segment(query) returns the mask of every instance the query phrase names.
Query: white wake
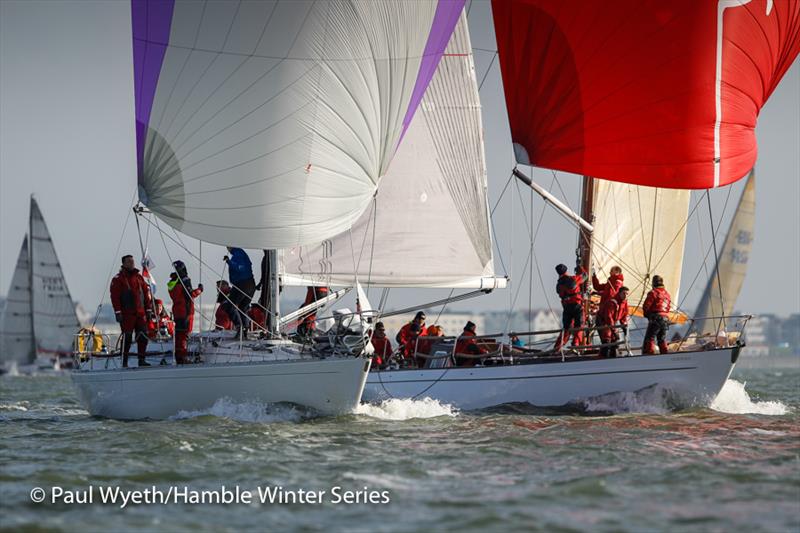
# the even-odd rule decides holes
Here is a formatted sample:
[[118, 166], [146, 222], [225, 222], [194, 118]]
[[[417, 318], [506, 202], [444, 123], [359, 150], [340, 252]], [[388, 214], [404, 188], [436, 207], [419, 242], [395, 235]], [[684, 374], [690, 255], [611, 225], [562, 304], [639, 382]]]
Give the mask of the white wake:
[[383, 401], [379, 404], [362, 404], [357, 407], [355, 413], [361, 415], [365, 415], [376, 419], [399, 421], [403, 420], [432, 418], [444, 416], [454, 417], [458, 415], [458, 409], [448, 404], [444, 404], [434, 399], [427, 397], [419, 400], [409, 399], [391, 399]]
[[246, 402], [235, 402], [228, 398], [223, 398], [216, 401], [211, 408], [191, 411], [181, 411], [169, 419], [174, 420], [188, 419], [206, 416], [211, 416], [243, 422], [260, 423], [299, 422], [308, 417], [308, 413], [299, 408], [290, 405], [266, 404], [252, 401]]
[[732, 414], [748, 414], [781, 415], [787, 414], [791, 409], [780, 401], [753, 401], [748, 393], [745, 389], [745, 384], [733, 379], [728, 379], [716, 399], [711, 403], [710, 408], [720, 412]]

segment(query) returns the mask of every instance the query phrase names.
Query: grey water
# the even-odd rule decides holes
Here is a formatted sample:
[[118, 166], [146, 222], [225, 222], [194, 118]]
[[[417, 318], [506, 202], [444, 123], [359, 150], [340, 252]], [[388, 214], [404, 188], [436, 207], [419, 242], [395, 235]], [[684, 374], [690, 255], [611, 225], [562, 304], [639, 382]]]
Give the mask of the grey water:
[[[800, 367], [785, 369], [737, 369], [712, 407], [673, 412], [656, 398], [611, 397], [573, 413], [549, 413], [519, 405], [465, 413], [431, 400], [393, 400], [377, 406], [362, 406], [357, 414], [327, 419], [291, 406], [267, 406], [220, 401], [208, 411], [187, 413], [168, 421], [123, 422], [91, 417], [77, 404], [68, 375], [0, 377], [0, 526], [3, 530], [100, 531], [137, 530], [167, 531], [318, 530], [395, 531], [463, 530], [630, 531], [800, 531]], [[132, 493], [179, 491], [178, 500], [128, 503], [101, 501], [101, 491], [115, 488]], [[251, 493], [252, 501], [225, 503], [190, 500], [202, 490], [220, 497], [222, 488]], [[261, 502], [259, 489], [280, 492], [296, 503]], [[299, 490], [318, 492], [318, 501], [297, 501]], [[42, 488], [45, 502], [32, 501], [34, 488]], [[93, 503], [77, 503], [86, 497], [91, 491]]]

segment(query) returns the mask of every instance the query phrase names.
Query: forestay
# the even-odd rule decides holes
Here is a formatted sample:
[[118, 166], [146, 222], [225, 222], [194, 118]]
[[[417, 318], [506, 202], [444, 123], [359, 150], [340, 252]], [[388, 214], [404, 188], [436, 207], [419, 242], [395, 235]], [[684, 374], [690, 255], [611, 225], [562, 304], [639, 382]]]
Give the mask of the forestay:
[[[694, 317], [711, 317], [730, 316], [733, 312], [747, 272], [748, 262], [752, 247], [755, 216], [755, 174], [753, 170], [749, 175], [729, 230], [717, 261], [718, 269], [710, 269], [710, 277], [700, 303]], [[694, 329], [701, 333], [715, 332], [720, 321], [708, 320], [697, 323]]]
[[36, 200], [31, 197], [30, 216], [31, 258], [31, 282], [33, 325], [37, 351], [44, 355], [71, 354], [74, 335], [80, 327], [79, 321], [51, 237]]
[[594, 192], [594, 232], [592, 238], [592, 261], [602, 282], [609, 273], [612, 266], [617, 265], [623, 269], [625, 284], [630, 290], [628, 301], [632, 307], [641, 306], [647, 293], [651, 289], [650, 278], [656, 274], [662, 277], [674, 303], [678, 303], [685, 242], [685, 232], [691, 191], [640, 186], [601, 180], [593, 180]]
[[392, 287], [439, 287], [490, 288], [503, 286], [506, 280], [494, 278], [491, 237], [486, 194], [487, 181], [480, 105], [466, 16], [462, 14], [452, 38], [422, 101], [421, 111], [415, 115], [388, 173], [382, 180], [374, 200], [351, 229], [317, 245], [293, 248], [284, 252], [282, 275], [283, 283], [289, 285], [356, 285], [356, 278], [362, 284]]
[[282, 248], [321, 241], [348, 229], [366, 209], [415, 112], [463, 8], [464, 0], [362, 0], [231, 2], [151, 0], [132, 0], [138, 177], [140, 200], [172, 227], [204, 241], [253, 248]]
[[19, 364], [29, 364], [34, 361], [36, 354], [33, 340], [30, 281], [30, 265], [28, 239], [27, 234], [22, 244], [5, 302], [2, 314], [2, 321], [0, 325], [0, 362], [15, 362]]

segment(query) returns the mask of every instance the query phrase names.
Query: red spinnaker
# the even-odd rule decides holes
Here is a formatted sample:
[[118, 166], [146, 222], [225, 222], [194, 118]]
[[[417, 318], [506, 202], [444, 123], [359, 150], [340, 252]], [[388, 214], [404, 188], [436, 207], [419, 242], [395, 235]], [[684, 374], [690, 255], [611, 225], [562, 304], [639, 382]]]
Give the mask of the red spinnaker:
[[757, 147], [754, 128], [760, 110], [800, 51], [800, 0], [622, 0], [600, 1], [556, 0], [492, 0], [499, 56], [511, 129], [520, 162], [622, 182], [659, 187], [696, 189], [725, 185], [746, 176], [756, 161]]

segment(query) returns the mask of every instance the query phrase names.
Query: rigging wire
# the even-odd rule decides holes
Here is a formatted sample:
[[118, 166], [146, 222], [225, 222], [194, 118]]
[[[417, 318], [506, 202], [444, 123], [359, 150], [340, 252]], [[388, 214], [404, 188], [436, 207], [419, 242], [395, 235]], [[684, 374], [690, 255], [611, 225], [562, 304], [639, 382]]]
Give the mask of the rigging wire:
[[[108, 287], [114, 274], [114, 264], [112, 263], [106, 282], [103, 288], [95, 314], [91, 326], [93, 329], [98, 321], [100, 311], [105, 300], [106, 291], [106, 287]], [[129, 209], [115, 252], [115, 257], [118, 257], [122, 242], [131, 216], [133, 212], [133, 209]], [[134, 188], [133, 194], [129, 203], [132, 204], [137, 195], [137, 189]]]
[[[723, 310], [724, 308], [724, 300], [723, 298], [721, 281], [719, 269], [719, 256], [716, 244], [716, 233], [714, 230], [714, 225], [711, 202], [710, 199], [710, 194], [706, 194], [710, 223], [712, 230], [712, 242], [715, 260], [715, 269], [717, 284], [718, 284], [720, 303]], [[720, 318], [717, 334], [723, 326], [724, 319]]]

